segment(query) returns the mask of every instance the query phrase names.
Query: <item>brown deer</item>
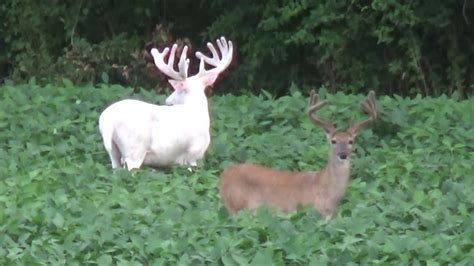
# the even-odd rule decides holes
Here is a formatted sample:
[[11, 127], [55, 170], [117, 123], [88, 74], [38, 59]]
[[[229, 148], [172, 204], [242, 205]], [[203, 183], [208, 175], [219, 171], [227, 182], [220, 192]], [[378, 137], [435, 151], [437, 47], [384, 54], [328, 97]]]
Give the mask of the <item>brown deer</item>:
[[295, 210], [299, 204], [311, 204], [327, 219], [331, 219], [335, 213], [339, 202], [344, 195], [346, 190], [350, 172], [350, 157], [353, 142], [358, 132], [377, 117], [375, 94], [372, 90], [362, 104], [364, 111], [368, 113], [369, 118], [351, 125], [346, 131], [336, 131], [334, 124], [318, 117], [315, 112], [327, 104], [326, 100], [320, 101], [317, 94], [313, 90], [310, 95], [307, 113], [313, 123], [323, 128], [330, 143], [329, 160], [324, 169], [318, 171], [302, 172], [279, 171], [259, 165], [246, 163], [234, 165], [223, 171], [220, 176], [220, 194], [226, 208], [232, 214], [242, 209], [255, 209], [263, 205], [280, 209], [284, 212], [289, 212]]

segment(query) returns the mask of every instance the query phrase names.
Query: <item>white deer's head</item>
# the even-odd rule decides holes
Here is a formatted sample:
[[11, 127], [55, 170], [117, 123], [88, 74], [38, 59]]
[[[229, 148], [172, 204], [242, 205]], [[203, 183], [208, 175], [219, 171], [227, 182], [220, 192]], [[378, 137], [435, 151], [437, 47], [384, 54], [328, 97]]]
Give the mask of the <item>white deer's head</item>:
[[[189, 59], [187, 57], [188, 46], [184, 46], [178, 64], [178, 71], [175, 71], [173, 66], [177, 47], [177, 43], [173, 45], [168, 60], [168, 64], [164, 61], [170, 50], [167, 46], [161, 53], [155, 47], [151, 51], [156, 66], [161, 72], [170, 77], [169, 82], [175, 91], [166, 99], [166, 105], [172, 105], [183, 104], [194, 101], [199, 101], [206, 98], [205, 93], [205, 87], [213, 85], [219, 74], [225, 70], [232, 61], [233, 45], [231, 41], [227, 41], [222, 37], [216, 40], [221, 56], [220, 59], [217, 51], [212, 43], [207, 43], [207, 46], [212, 53], [212, 57], [206, 56], [200, 52], [196, 52], [196, 56], [200, 61], [199, 72], [188, 78]], [[206, 71], [205, 64], [215, 67]]]

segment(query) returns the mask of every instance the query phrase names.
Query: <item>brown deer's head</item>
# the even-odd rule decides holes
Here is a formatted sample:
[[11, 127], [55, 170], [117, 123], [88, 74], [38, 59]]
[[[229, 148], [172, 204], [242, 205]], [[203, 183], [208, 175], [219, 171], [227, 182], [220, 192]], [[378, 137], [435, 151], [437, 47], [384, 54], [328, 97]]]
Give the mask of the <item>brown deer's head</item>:
[[353, 124], [345, 131], [337, 131], [333, 123], [322, 119], [315, 114], [315, 112], [323, 107], [327, 104], [327, 100], [321, 101], [313, 89], [310, 94], [307, 113], [313, 123], [323, 128], [330, 143], [330, 147], [331, 158], [336, 158], [338, 162], [343, 162], [349, 158], [351, 153], [353, 143], [355, 138], [360, 130], [367, 125], [377, 117], [377, 111], [374, 91], [370, 91], [366, 99], [362, 104], [363, 110], [369, 114], [369, 118]]

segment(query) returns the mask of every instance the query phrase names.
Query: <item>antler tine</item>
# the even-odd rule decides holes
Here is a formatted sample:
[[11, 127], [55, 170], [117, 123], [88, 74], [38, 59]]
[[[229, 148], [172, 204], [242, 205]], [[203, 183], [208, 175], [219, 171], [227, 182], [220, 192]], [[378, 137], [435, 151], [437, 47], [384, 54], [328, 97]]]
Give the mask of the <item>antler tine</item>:
[[308, 116], [309, 116], [313, 123], [319, 126], [323, 127], [323, 129], [327, 132], [325, 133], [331, 134], [335, 132], [336, 130], [333, 124], [333, 123], [324, 120], [316, 116], [315, 112], [323, 107], [327, 104], [327, 100], [320, 101], [319, 99], [319, 95], [315, 93], [313, 89], [310, 93], [310, 94], [307, 111]]
[[[231, 41], [226, 41], [225, 37], [220, 37], [222, 38], [216, 40], [217, 45], [221, 54], [221, 58], [219, 58], [219, 54], [213, 44], [209, 42], [207, 44], [208, 49], [211, 51], [212, 57], [206, 56], [200, 52], [196, 52], [196, 57], [201, 60], [200, 64], [199, 73], [198, 75], [202, 75], [208, 72], [213, 71], [219, 73], [226, 69], [232, 60], [233, 50], [233, 45]], [[205, 69], [205, 63], [215, 67], [214, 69], [208, 70]]]
[[377, 118], [377, 107], [376, 105], [375, 92], [371, 90], [365, 100], [361, 104], [363, 109], [369, 116], [370, 117], [366, 119], [356, 123], [352, 125], [348, 131], [349, 131], [353, 134], [357, 134], [360, 129], [364, 127]]
[[184, 47], [181, 54], [180, 59], [178, 63], [178, 67], [180, 75], [186, 78], [188, 77], [188, 72], [189, 64], [190, 60], [187, 58], [186, 57], [188, 49], [188, 46], [184, 46]]
[[164, 59], [170, 50], [167, 46], [161, 53], [155, 48], [151, 49], [151, 53], [154, 59], [155, 64], [160, 71], [171, 78], [175, 80], [185, 80], [188, 75], [187, 71], [189, 66], [189, 59], [186, 58], [188, 47], [186, 46], [183, 48], [178, 65], [179, 72], [174, 70], [174, 63], [175, 55], [177, 48], [177, 44], [174, 44], [171, 49], [171, 52], [168, 59], [168, 61], [166, 64]]
[[175, 54], [177, 49], [177, 44], [174, 44], [171, 49], [171, 52], [169, 56], [167, 66], [172, 69], [173, 69], [174, 63]]
[[365, 111], [369, 113], [372, 118], [372, 120], [375, 120], [377, 117], [377, 109], [376, 104], [375, 93], [374, 91], [370, 91], [366, 101], [363, 103], [363, 107]]

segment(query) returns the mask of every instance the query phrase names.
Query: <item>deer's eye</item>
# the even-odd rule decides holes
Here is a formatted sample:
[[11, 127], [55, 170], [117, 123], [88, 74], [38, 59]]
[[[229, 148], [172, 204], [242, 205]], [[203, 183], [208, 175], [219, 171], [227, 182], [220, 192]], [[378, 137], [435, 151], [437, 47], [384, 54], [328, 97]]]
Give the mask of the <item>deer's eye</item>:
[[353, 140], [349, 140], [348, 142], [351, 146], [353, 144]]
[[336, 140], [331, 140], [332, 145], [333, 144], [336, 144], [337, 143]]

